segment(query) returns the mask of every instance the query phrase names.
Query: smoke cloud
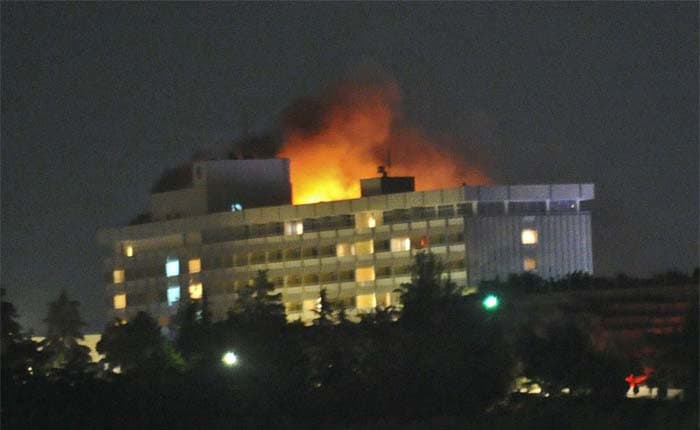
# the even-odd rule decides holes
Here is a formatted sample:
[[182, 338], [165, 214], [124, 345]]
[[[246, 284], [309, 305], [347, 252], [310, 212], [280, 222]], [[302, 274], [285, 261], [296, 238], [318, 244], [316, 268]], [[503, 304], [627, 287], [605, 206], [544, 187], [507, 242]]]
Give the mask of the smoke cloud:
[[417, 127], [408, 125], [401, 111], [401, 93], [395, 80], [374, 77], [340, 81], [328, 87], [318, 95], [296, 100], [282, 115], [282, 147], [277, 155], [291, 159], [291, 176], [295, 204], [360, 197], [359, 179], [377, 176], [377, 167], [384, 164], [392, 176], [415, 176], [417, 189], [422, 190], [458, 186], [463, 183], [482, 184], [490, 182], [488, 176], [468, 159], [467, 155], [447, 148], [459, 146], [441, 144], [440, 140], [431, 137]]

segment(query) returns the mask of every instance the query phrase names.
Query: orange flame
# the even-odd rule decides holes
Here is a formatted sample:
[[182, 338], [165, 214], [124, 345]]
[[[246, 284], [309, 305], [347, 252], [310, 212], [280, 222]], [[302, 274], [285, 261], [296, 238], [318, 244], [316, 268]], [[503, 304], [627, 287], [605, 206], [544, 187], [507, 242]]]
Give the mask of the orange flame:
[[391, 167], [389, 173], [393, 176], [416, 176], [416, 189], [421, 190], [459, 186], [463, 183], [480, 184], [491, 182], [480, 170], [468, 165], [460, 154], [452, 154], [438, 146], [417, 129], [401, 126], [398, 107], [399, 93], [395, 85], [387, 84], [360, 84], [347, 82], [335, 85], [322, 98], [301, 100], [287, 112], [284, 134], [284, 144], [278, 156], [289, 158], [294, 204], [300, 204], [356, 198], [360, 196], [359, 179], [377, 176], [377, 166], [386, 164], [388, 153], [391, 148]]

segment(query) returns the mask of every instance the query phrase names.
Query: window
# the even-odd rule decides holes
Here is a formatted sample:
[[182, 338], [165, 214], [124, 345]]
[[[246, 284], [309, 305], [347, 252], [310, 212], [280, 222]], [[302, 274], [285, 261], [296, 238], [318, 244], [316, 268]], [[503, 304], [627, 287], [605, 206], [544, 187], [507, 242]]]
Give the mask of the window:
[[285, 302], [285, 311], [287, 314], [292, 313], [297, 313], [302, 311], [302, 303], [300, 302]]
[[538, 242], [538, 235], [537, 230], [533, 229], [523, 229], [521, 233], [521, 243], [524, 245], [528, 245], [537, 244]]
[[526, 271], [532, 271], [536, 270], [537, 266], [537, 262], [535, 258], [531, 257], [525, 257], [523, 260], [523, 270]]
[[299, 235], [303, 234], [304, 229], [303, 226], [303, 222], [301, 221], [289, 221], [284, 223], [284, 234], [287, 235]]
[[313, 299], [303, 300], [303, 310], [306, 311], [310, 311], [319, 310], [320, 308], [320, 298], [316, 298], [318, 299]]
[[411, 244], [411, 240], [407, 237], [402, 237], [400, 238], [392, 238], [391, 241], [390, 248], [392, 252], [402, 251], [406, 251], [410, 250]]
[[555, 212], [576, 212], [577, 208], [576, 200], [564, 200], [562, 201], [550, 201], [550, 211]]
[[365, 255], [374, 253], [374, 251], [373, 240], [370, 240], [366, 241], [356, 242], [354, 246], [356, 255]]
[[167, 278], [168, 277], [178, 276], [179, 274], [179, 261], [177, 258], [169, 257], [167, 258], [165, 268]]
[[180, 287], [178, 286], [172, 286], [174, 287], [169, 287], [167, 290], [167, 296], [168, 306], [172, 306], [178, 303], [180, 299]]
[[386, 308], [391, 306], [392, 304], [392, 297], [391, 293], [388, 292], [384, 294], [384, 299], [383, 306]]
[[355, 225], [356, 229], [374, 228], [378, 225], [382, 225], [383, 213], [378, 211], [376, 212], [364, 212], [355, 214]]
[[458, 215], [467, 216], [473, 216], [473, 207], [472, 203], [462, 203], [457, 205], [457, 213]]
[[134, 252], [133, 247], [132, 245], [127, 245], [126, 247], [125, 245], [124, 252], [125, 256], [129, 257], [133, 257]]
[[336, 256], [341, 257], [355, 255], [355, 248], [353, 244], [347, 243], [339, 243], [336, 247]]
[[376, 296], [373, 292], [372, 294], [363, 294], [356, 296], [356, 307], [359, 309], [372, 309], [376, 308]]
[[503, 215], [505, 212], [505, 206], [504, 202], [479, 202], [477, 206], [479, 215], [483, 215], [487, 216], [492, 215]]
[[443, 206], [438, 206], [438, 216], [441, 217], [450, 217], [454, 216], [455, 211], [454, 210], [454, 206], [452, 205], [441, 205]]
[[125, 271], [122, 269], [115, 269], [113, 272], [113, 283], [117, 284], [122, 283], [124, 283], [125, 279]]
[[197, 273], [201, 272], [201, 259], [197, 258], [195, 259], [190, 259], [188, 263], [189, 274], [190, 273]]
[[357, 268], [355, 271], [355, 281], [358, 282], [375, 281], [375, 275], [374, 266], [369, 267]]
[[546, 202], [542, 201], [515, 201], [509, 203], [509, 213], [514, 214], [542, 214], [546, 213]]
[[188, 290], [189, 292], [190, 299], [195, 300], [201, 299], [203, 295], [203, 287], [201, 282], [196, 282], [198, 283], [193, 283], [190, 285]]
[[126, 294], [122, 293], [123, 294], [116, 294], [113, 299], [113, 303], [114, 309], [118, 309], [117, 310], [126, 308], [126, 303], [127, 305], [126, 298]]

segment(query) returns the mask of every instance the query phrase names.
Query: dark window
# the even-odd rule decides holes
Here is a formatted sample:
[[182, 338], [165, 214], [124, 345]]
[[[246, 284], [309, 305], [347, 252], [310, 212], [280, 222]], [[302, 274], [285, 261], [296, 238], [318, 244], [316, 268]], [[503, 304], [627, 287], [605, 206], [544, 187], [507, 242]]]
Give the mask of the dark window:
[[277, 262], [282, 260], [283, 256], [282, 250], [273, 250], [268, 253], [268, 261], [271, 262]]
[[320, 257], [327, 257], [336, 256], [336, 246], [334, 245], [325, 245], [320, 247], [319, 254], [320, 252]]
[[375, 240], [374, 247], [374, 251], [377, 252], [388, 251], [390, 248], [390, 242], [389, 238], [384, 240]]
[[308, 274], [303, 277], [303, 284], [306, 285], [314, 285], [319, 283], [319, 276], [316, 274]]
[[302, 279], [300, 275], [294, 274], [295, 275], [291, 275], [287, 276], [287, 286], [288, 286], [292, 287], [301, 285], [301, 283]]
[[304, 232], [315, 232], [320, 230], [321, 226], [320, 220], [318, 219], [304, 219], [303, 222], [303, 226]]
[[563, 201], [550, 201], [550, 212], [576, 212], [576, 201], [572, 200], [565, 200]]
[[509, 202], [509, 214], [515, 214], [519, 215], [528, 214], [542, 214], [546, 213], [546, 202], [542, 201], [529, 201], [525, 202]]
[[473, 208], [472, 203], [461, 203], [457, 205], [457, 214], [461, 216], [473, 216]]
[[505, 212], [504, 202], [479, 202], [477, 207], [479, 215], [489, 216], [498, 215], [503, 215]]
[[455, 210], [453, 205], [444, 205], [438, 207], [438, 216], [441, 217], [453, 217], [455, 213]]
[[407, 221], [410, 219], [410, 215], [408, 209], [397, 209], [390, 211], [384, 211], [384, 224], [388, 224]]
[[335, 272], [326, 272], [321, 274], [320, 279], [321, 283], [328, 283], [337, 282], [338, 278], [337, 273]]
[[300, 248], [291, 248], [293, 249], [288, 249], [284, 251], [284, 256], [285, 260], [292, 260], [299, 259], [301, 255], [301, 251]]

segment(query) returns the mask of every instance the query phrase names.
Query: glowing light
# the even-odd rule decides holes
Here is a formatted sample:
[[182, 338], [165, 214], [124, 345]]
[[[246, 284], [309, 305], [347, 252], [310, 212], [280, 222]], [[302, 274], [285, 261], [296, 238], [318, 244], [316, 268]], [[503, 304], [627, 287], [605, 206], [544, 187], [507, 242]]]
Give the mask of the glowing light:
[[117, 310], [126, 308], [127, 302], [126, 298], [126, 294], [116, 294], [113, 298], [113, 303], [114, 309], [118, 309]]
[[524, 229], [521, 233], [521, 243], [524, 245], [538, 244], [538, 235], [537, 230], [533, 229]]
[[133, 257], [134, 252], [133, 247], [134, 246], [129, 245], [125, 247], [125, 255], [128, 257]]
[[122, 283], [125, 281], [125, 271], [122, 269], [115, 269], [113, 272], [113, 283], [117, 284]]
[[197, 273], [201, 272], [201, 260], [200, 258], [196, 258], [194, 259], [190, 259], [188, 263], [189, 274], [190, 273]]
[[238, 359], [237, 355], [233, 352], [231, 351], [227, 351], [222, 357], [222, 361], [225, 366], [231, 367], [238, 364]]
[[195, 300], [201, 299], [203, 295], [203, 287], [201, 282], [196, 282], [198, 283], [192, 283], [189, 287], [189, 293], [190, 299]]
[[166, 274], [167, 277], [171, 277], [178, 276], [180, 272], [179, 271], [179, 260], [176, 258], [168, 257], [165, 268]]
[[461, 157], [445, 150], [446, 145], [439, 145], [419, 130], [405, 125], [401, 120], [403, 116], [399, 108], [400, 92], [395, 83], [354, 83], [346, 81], [331, 87], [319, 97], [310, 99], [310, 103], [294, 106], [289, 110], [284, 132], [284, 144], [278, 156], [290, 159], [290, 173], [293, 190], [293, 204], [301, 204], [358, 198], [360, 194], [359, 179], [376, 177], [377, 166], [387, 163], [387, 152], [390, 147], [400, 149], [391, 153], [392, 163], [389, 173], [394, 176], [416, 176], [416, 186], [418, 190], [426, 190], [458, 186], [464, 182], [471, 184], [483, 184], [491, 182], [480, 171]]
[[483, 307], [488, 310], [495, 310], [499, 305], [499, 301], [498, 297], [492, 294], [486, 296], [482, 302]]

